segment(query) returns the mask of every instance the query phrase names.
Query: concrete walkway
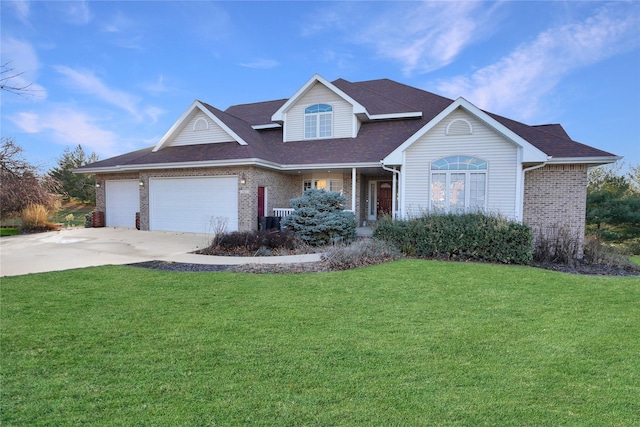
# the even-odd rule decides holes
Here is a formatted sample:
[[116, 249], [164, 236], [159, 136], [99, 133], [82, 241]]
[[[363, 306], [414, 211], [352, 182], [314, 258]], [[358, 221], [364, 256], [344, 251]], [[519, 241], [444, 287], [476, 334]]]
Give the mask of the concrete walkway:
[[202, 234], [154, 231], [142, 231], [126, 228], [103, 227], [105, 228], [75, 228], [52, 232], [13, 236], [0, 238], [0, 276], [12, 276], [26, 274], [114, 264], [118, 265], [157, 260], [171, 262], [205, 264], [232, 265], [254, 263], [285, 263], [316, 262], [320, 260], [320, 254], [313, 254], [278, 257], [236, 257], [197, 255], [190, 252], [207, 247], [212, 236]]

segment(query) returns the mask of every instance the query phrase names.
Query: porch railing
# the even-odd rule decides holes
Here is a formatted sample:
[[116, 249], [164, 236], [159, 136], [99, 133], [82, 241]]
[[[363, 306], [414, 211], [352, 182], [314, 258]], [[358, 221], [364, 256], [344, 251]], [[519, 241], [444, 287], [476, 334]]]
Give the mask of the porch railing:
[[277, 217], [283, 218], [292, 213], [295, 210], [292, 208], [275, 208], [273, 209], [274, 213], [274, 216]]
[[[273, 208], [275, 218], [276, 217], [278, 217], [283, 218], [294, 212], [295, 208]], [[353, 210], [345, 210], [347, 211], [354, 212]]]

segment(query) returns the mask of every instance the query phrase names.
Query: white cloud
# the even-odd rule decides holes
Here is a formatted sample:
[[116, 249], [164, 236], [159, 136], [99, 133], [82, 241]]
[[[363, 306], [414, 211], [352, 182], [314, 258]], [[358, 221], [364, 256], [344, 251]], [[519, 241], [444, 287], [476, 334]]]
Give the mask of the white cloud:
[[277, 67], [280, 63], [276, 60], [263, 58], [260, 58], [253, 61], [245, 63], [238, 64], [243, 67], [255, 69], [269, 69]]
[[141, 115], [138, 109], [138, 105], [140, 102], [140, 98], [123, 91], [111, 88], [91, 72], [86, 70], [76, 70], [66, 66], [59, 65], [52, 67], [58, 72], [67, 78], [69, 86], [77, 91], [93, 95], [107, 103], [122, 109], [138, 119], [141, 119]]
[[104, 33], [106, 33], [111, 42], [117, 46], [128, 49], [134, 49], [139, 50], [143, 49], [143, 43], [144, 38], [140, 33], [141, 28], [144, 24], [133, 20], [119, 12], [110, 20], [104, 23], [101, 28]]
[[637, 6], [625, 4], [610, 4], [599, 9], [597, 13], [581, 22], [568, 24], [549, 29], [542, 33], [532, 42], [520, 45], [511, 53], [496, 63], [480, 69], [468, 76], [459, 76], [440, 82], [438, 90], [446, 96], [454, 97], [463, 96], [481, 108], [526, 120], [535, 116], [541, 108], [541, 100], [553, 90], [561, 80], [577, 69], [588, 66], [639, 46], [640, 42], [637, 36], [637, 30], [640, 26], [640, 16]]
[[82, 145], [97, 153], [101, 157], [109, 157], [120, 153], [117, 146], [118, 138], [113, 132], [100, 128], [89, 115], [67, 107], [63, 107], [47, 113], [41, 114], [30, 112], [22, 112], [10, 118], [24, 132], [33, 134], [44, 133], [50, 134], [53, 142], [68, 146]]
[[36, 52], [30, 43], [9, 37], [2, 39], [2, 65], [7, 65], [5, 74], [4, 72], [1, 78], [6, 78], [11, 76], [11, 79], [2, 83], [15, 87], [24, 87], [28, 86], [26, 91], [24, 91], [24, 95], [33, 95], [34, 100], [41, 100], [47, 98], [47, 92], [44, 87], [36, 83], [39, 72], [41, 66]]
[[167, 87], [164, 76], [160, 74], [156, 80], [149, 83], [143, 84], [141, 87], [146, 91], [154, 95], [160, 95], [166, 93], [170, 91], [169, 87]]
[[380, 56], [393, 59], [401, 63], [404, 74], [426, 73], [443, 67], [451, 63], [464, 48], [483, 37], [490, 27], [484, 25], [493, 15], [495, 8], [500, 7], [499, 2], [490, 8], [480, 2], [457, 2], [448, 2], [394, 3], [394, 10], [383, 11], [378, 19], [375, 19], [361, 31], [356, 33], [356, 41], [361, 44], [372, 45]]
[[29, 25], [30, 9], [30, 1], [24, 0], [15, 0], [6, 2], [7, 5], [13, 7], [14, 10], [19, 20], [26, 25]]
[[92, 19], [92, 15], [89, 6], [88, 1], [84, 0], [78, 0], [74, 1], [61, 3], [65, 8], [65, 12], [68, 22], [79, 25], [86, 25], [90, 23]]

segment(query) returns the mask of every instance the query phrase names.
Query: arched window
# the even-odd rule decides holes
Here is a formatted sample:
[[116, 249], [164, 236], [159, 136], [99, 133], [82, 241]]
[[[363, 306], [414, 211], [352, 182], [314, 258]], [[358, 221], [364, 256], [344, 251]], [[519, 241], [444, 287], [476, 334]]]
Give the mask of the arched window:
[[305, 139], [320, 138], [328, 138], [332, 136], [332, 106], [327, 104], [317, 104], [309, 106], [305, 110], [305, 116], [304, 131]]
[[481, 159], [469, 156], [452, 156], [437, 160], [431, 164], [431, 176], [430, 201], [432, 210], [447, 212], [462, 212], [470, 210], [484, 210], [486, 206], [487, 162]]

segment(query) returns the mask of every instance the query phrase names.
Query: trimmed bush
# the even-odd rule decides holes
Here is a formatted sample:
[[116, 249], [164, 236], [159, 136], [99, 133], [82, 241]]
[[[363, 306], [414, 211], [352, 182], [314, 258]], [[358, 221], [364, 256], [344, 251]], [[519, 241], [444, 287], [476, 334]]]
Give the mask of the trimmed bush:
[[339, 193], [316, 189], [309, 189], [304, 192], [303, 196], [290, 201], [291, 207], [295, 209], [293, 213], [284, 218], [280, 225], [294, 232], [301, 240], [310, 245], [317, 246], [339, 242], [350, 242], [355, 238], [356, 222], [354, 213], [343, 210], [347, 199]]
[[463, 260], [526, 265], [532, 261], [533, 236], [530, 228], [526, 225], [497, 216], [478, 212], [462, 214], [428, 214], [413, 219], [396, 221], [386, 218], [379, 221], [374, 230], [373, 237], [395, 244], [406, 255], [419, 257], [452, 260]]

